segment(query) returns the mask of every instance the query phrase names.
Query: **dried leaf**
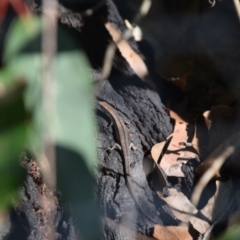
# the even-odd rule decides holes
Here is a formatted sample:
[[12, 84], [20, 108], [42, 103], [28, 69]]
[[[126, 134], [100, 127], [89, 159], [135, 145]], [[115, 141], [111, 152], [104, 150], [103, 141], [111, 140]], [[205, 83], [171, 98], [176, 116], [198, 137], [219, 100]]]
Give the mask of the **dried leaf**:
[[166, 152], [163, 156], [161, 160], [160, 165], [163, 169], [165, 172], [169, 167], [170, 166], [176, 164], [181, 154], [181, 151], [185, 149], [185, 146], [182, 146], [181, 143], [186, 141], [187, 136], [184, 132], [186, 128], [186, 124], [182, 124], [181, 126], [177, 127], [177, 131], [178, 130], [174, 135], [170, 142]]
[[142, 79], [144, 80], [144, 78], [148, 75], [148, 71], [146, 66], [144, 62], [140, 56], [134, 51], [130, 45], [127, 40], [123, 40], [119, 42], [118, 41], [121, 37], [121, 33], [109, 22], [108, 21], [105, 25], [105, 26], [111, 35], [113, 39], [117, 44], [118, 48], [123, 56], [127, 61], [136, 74]]
[[205, 111], [203, 114], [204, 119], [207, 127], [208, 129], [208, 131], [211, 127], [212, 121], [210, 119], [210, 111], [208, 110], [209, 111]]
[[202, 234], [206, 232], [206, 231], [210, 226], [207, 222], [201, 219], [197, 216], [198, 212], [198, 211], [189, 200], [182, 192], [177, 192], [177, 190], [172, 188], [173, 189], [168, 189], [169, 193], [169, 197], [162, 198], [172, 209], [173, 213], [175, 217], [183, 222], [187, 222], [186, 223], [190, 222], [194, 228], [195, 229]]
[[151, 150], [151, 155], [153, 159], [157, 164], [158, 162], [158, 160], [161, 154], [166, 143], [166, 141], [165, 141], [158, 143], [153, 146]]
[[199, 116], [194, 122], [194, 123], [189, 126], [188, 130], [188, 134], [189, 134], [190, 126], [192, 126], [192, 138], [193, 139], [189, 138], [189, 142], [191, 142], [194, 149], [198, 154], [198, 155], [205, 158], [208, 153], [207, 149], [209, 141], [208, 128], [205, 121], [203, 116]]
[[181, 169], [182, 164], [191, 159], [196, 158], [197, 155], [199, 155], [201, 147], [199, 147], [200, 143], [202, 140], [202, 135], [198, 132], [203, 129], [201, 125], [198, 130], [198, 125], [201, 121], [197, 121], [193, 124], [189, 124], [185, 121], [176, 113], [170, 110], [170, 115], [175, 121], [175, 125], [173, 133], [171, 134], [171, 138], [166, 141], [157, 144], [151, 149], [151, 153], [152, 157], [158, 165], [160, 161], [160, 166], [165, 172], [167, 176], [185, 177], [185, 176]]
[[166, 227], [159, 225], [155, 225], [154, 227], [154, 231], [153, 236], [155, 239], [162, 240], [191, 240], [193, 239], [189, 232], [188, 227], [182, 226], [170, 226]]
[[185, 161], [181, 161], [181, 162], [174, 164], [165, 170], [166, 175], [168, 176], [183, 177], [185, 176], [181, 169], [183, 164], [184, 162], [185, 164]]
[[201, 212], [209, 221], [214, 222], [217, 220], [220, 215], [224, 212], [227, 207], [228, 203], [229, 205], [229, 200], [232, 189], [232, 180], [228, 180], [230, 181], [224, 182], [216, 181], [216, 188], [217, 186], [214, 196], [211, 197], [206, 205], [201, 211]]
[[186, 122], [176, 113], [170, 110], [170, 116], [175, 120], [175, 124], [173, 133], [172, 138], [169, 144], [166, 152], [163, 156], [161, 160], [160, 165], [165, 172], [173, 165], [177, 163], [179, 159], [180, 156], [182, 156], [182, 152], [185, 148], [186, 147], [181, 144], [186, 142], [188, 138], [187, 132], [186, 130], [187, 126], [187, 122]]

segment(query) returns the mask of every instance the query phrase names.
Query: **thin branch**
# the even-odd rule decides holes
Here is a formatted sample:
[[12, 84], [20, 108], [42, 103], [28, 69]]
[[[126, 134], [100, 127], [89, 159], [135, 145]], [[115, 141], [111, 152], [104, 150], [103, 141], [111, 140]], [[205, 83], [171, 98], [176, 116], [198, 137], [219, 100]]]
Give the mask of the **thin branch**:
[[239, 20], [240, 20], [240, 4], [239, 0], [233, 0], [235, 7]]
[[218, 172], [221, 167], [224, 163], [228, 157], [230, 157], [233, 153], [235, 148], [232, 146], [230, 146], [226, 148], [223, 153], [214, 160], [212, 164], [208, 169], [203, 175], [195, 187], [192, 196], [191, 201], [194, 206], [197, 206], [200, 199], [200, 197], [204, 189], [211, 179], [212, 179], [216, 172]]
[[203, 236], [202, 240], [206, 240], [209, 239], [209, 236], [211, 232], [217, 223], [219, 223], [223, 217], [227, 215], [227, 214], [231, 208], [235, 200], [235, 198], [232, 198], [228, 204], [226, 208], [222, 213], [217, 219], [211, 226], [203, 235]]
[[216, 3], [216, 0], [209, 0], [209, 2], [211, 5], [211, 7], [214, 7]]
[[[55, 191], [56, 185], [56, 173], [55, 152], [55, 148], [50, 131], [51, 123], [54, 119], [55, 105], [55, 98], [54, 94], [55, 88], [53, 79], [54, 77], [53, 75], [54, 63], [57, 47], [57, 28], [58, 8], [58, 4], [57, 0], [43, 0], [42, 5], [43, 26], [42, 45], [42, 102], [43, 114], [45, 117], [43, 125], [42, 140], [43, 152], [40, 158], [40, 163], [42, 167], [42, 171], [44, 180], [48, 185], [52, 191]], [[51, 240], [55, 240], [55, 230], [53, 225], [55, 216], [53, 213], [48, 221], [48, 230], [46, 234], [46, 239]], [[54, 198], [45, 198], [43, 197], [42, 201], [46, 212], [54, 205]]]
[[106, 3], [106, 0], [102, 0], [99, 2], [94, 6], [93, 7], [86, 10], [81, 13], [81, 15], [82, 17], [91, 16]]
[[[128, 29], [124, 31], [119, 39], [115, 42], [110, 43], [106, 51], [104, 59], [103, 67], [99, 82], [104, 81], [109, 76], [111, 69], [115, 52], [117, 48], [117, 44], [118, 44], [123, 40], [127, 40], [132, 37], [132, 30]], [[151, 6], [151, 0], [143, 0], [142, 4], [139, 10], [139, 11], [134, 18], [133, 22], [136, 24], [148, 13]]]
[[[46, 122], [44, 124], [45, 126], [43, 130], [43, 146], [45, 146], [49, 143], [51, 143], [51, 136], [49, 136], [49, 126], [53, 119], [53, 115], [55, 111], [54, 84], [53, 79], [53, 75], [54, 61], [56, 53], [57, 46], [56, 42], [57, 30], [57, 25], [58, 7], [57, 0], [43, 0], [43, 6], [42, 4], [43, 12], [43, 26], [42, 49], [42, 101], [43, 113], [46, 118], [45, 119]], [[50, 163], [51, 169], [50, 174], [46, 174], [46, 179], [51, 188], [55, 188], [55, 170], [54, 149], [52, 145], [53, 149], [45, 153], [47, 158]]]

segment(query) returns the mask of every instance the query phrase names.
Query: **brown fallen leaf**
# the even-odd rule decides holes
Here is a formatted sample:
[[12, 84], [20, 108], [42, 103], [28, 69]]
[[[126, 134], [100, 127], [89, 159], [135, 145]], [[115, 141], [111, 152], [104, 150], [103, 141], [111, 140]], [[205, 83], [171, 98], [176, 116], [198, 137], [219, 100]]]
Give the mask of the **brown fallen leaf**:
[[198, 124], [197, 120], [195, 123], [191, 124], [188, 123], [184, 120], [176, 113], [170, 110], [170, 116], [175, 120], [175, 124], [174, 129], [171, 140], [167, 147], [167, 149], [164, 153], [160, 154], [163, 155], [160, 162], [160, 165], [165, 172], [167, 176], [171, 176], [184, 177], [184, 173], [181, 170], [180, 165], [184, 164], [189, 160], [194, 158], [199, 159], [198, 157], [201, 151], [199, 145], [201, 142], [202, 137], [199, 133]]
[[162, 153], [164, 147], [166, 143], [166, 141], [162, 141], [162, 142], [156, 144], [152, 147], [151, 151], [151, 155], [153, 159], [157, 164], [158, 162], [158, 160], [160, 156]]
[[212, 122], [210, 119], [210, 110], [206, 111], [203, 113], [203, 115], [207, 128], [209, 129], [207, 130], [210, 130]]
[[[191, 159], [199, 159], [198, 155], [202, 154], [205, 155], [206, 148], [207, 142], [206, 138], [207, 130], [203, 117], [198, 119], [193, 123], [189, 124], [184, 120], [176, 113], [170, 110], [169, 111], [170, 116], [175, 120], [175, 124], [173, 133], [169, 136], [167, 140], [159, 143], [153, 146], [151, 150], [151, 154], [156, 164], [160, 164], [160, 166], [166, 174], [168, 176], [183, 177], [185, 176], [181, 169], [182, 165], [186, 163]], [[206, 144], [203, 143], [206, 142]]]
[[171, 189], [168, 189], [169, 195], [166, 197], [162, 197], [160, 196], [171, 208], [175, 217], [183, 222], [187, 223], [191, 223], [194, 229], [195, 229], [202, 234], [206, 232], [206, 230], [210, 227], [209, 223], [202, 219], [198, 217], [198, 211], [195, 207], [189, 200], [182, 192], [177, 192], [177, 190], [173, 188], [169, 188]]
[[163, 156], [161, 160], [160, 165], [165, 172], [170, 166], [171, 166], [177, 163], [177, 161], [180, 155], [181, 150], [185, 149], [185, 146], [181, 145], [181, 143], [186, 142], [188, 138], [186, 129], [188, 124], [188, 123], [183, 120], [178, 114], [170, 110], [170, 116], [175, 120], [175, 124], [173, 132], [172, 138], [169, 144], [166, 152]]
[[174, 164], [173, 165], [168, 167], [165, 171], [166, 175], [168, 176], [183, 177], [185, 176], [181, 169], [182, 169], [183, 164], [187, 162], [185, 161], [181, 161], [181, 162]]
[[202, 215], [204, 215], [209, 221], [214, 222], [218, 219], [220, 215], [224, 212], [227, 207], [229, 203], [229, 200], [231, 196], [232, 188], [232, 180], [228, 180], [230, 181], [224, 182], [216, 181], [216, 191], [214, 195], [210, 198], [208, 202], [202, 210], [200, 211]]
[[[117, 43], [117, 45], [120, 51], [123, 56], [128, 62], [131, 67], [134, 71], [140, 78], [144, 80], [144, 78], [148, 75], [148, 71], [146, 66], [144, 62], [140, 56], [134, 51], [130, 45], [127, 40], [122, 40], [122, 41]], [[108, 21], [105, 25], [106, 29], [108, 30], [114, 41], [115, 42], [117, 42], [121, 37], [121, 32], [119, 32], [119, 30], [114, 27], [114, 25], [109, 22]]]
[[[189, 232], [188, 227], [182, 226], [169, 226], [165, 227], [160, 225], [156, 225], [155, 224], [154, 229], [153, 237], [158, 240], [191, 240], [193, 239]], [[175, 235], [175, 239], [174, 237]]]
[[192, 131], [192, 138], [189, 137], [189, 142], [191, 142], [193, 147], [201, 158], [205, 158], [207, 156], [208, 152], [209, 137], [208, 128], [203, 116], [199, 116], [199, 118], [198, 116], [192, 124], [191, 123], [188, 129], [188, 134], [190, 135], [189, 130], [190, 132], [191, 127], [193, 128]]

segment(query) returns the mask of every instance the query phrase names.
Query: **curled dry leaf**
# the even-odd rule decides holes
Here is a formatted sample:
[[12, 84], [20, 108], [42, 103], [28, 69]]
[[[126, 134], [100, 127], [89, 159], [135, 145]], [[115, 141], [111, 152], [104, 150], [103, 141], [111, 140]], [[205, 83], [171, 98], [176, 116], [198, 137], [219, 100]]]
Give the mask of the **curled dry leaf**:
[[177, 163], [178, 159], [181, 155], [181, 151], [185, 149], [185, 146], [181, 145], [187, 141], [188, 137], [186, 129], [187, 127], [187, 122], [186, 122], [176, 113], [170, 110], [170, 116], [175, 120], [175, 124], [173, 133], [172, 138], [169, 144], [165, 154], [163, 156], [161, 160], [160, 165], [165, 172], [170, 166], [171, 166]]
[[174, 164], [165, 170], [166, 175], [168, 176], [183, 177], [185, 176], [181, 169], [183, 164], [183, 161], [180, 162], [175, 164]]
[[167, 176], [181, 177], [185, 176], [182, 170], [182, 166], [187, 163], [190, 159], [199, 159], [199, 155], [205, 155], [207, 147], [208, 138], [206, 137], [207, 133], [207, 127], [204, 121], [204, 118], [199, 118], [193, 123], [189, 124], [184, 120], [176, 113], [170, 110], [170, 115], [175, 121], [175, 125], [173, 133], [168, 137], [166, 141], [161, 142], [153, 146], [151, 150], [151, 155], [156, 164], [159, 164], [161, 168]]
[[232, 189], [232, 180], [228, 180], [230, 181], [224, 182], [216, 181], [216, 190], [215, 194], [211, 197], [205, 207], [200, 211], [202, 215], [204, 215], [209, 221], [214, 222], [218, 219], [221, 214], [226, 210], [229, 203], [229, 199], [231, 195]]
[[198, 211], [189, 200], [182, 192], [177, 192], [177, 190], [172, 188], [173, 189], [168, 189], [169, 193], [169, 197], [162, 198], [172, 209], [174, 216], [179, 220], [186, 223], [190, 222], [192, 225], [194, 229], [195, 229], [202, 234], [206, 232], [206, 230], [210, 227], [209, 223], [204, 220], [200, 219], [198, 216]]
[[159, 159], [161, 154], [163, 153], [163, 149], [166, 143], [166, 141], [162, 141], [162, 142], [156, 144], [152, 147], [151, 151], [151, 155], [153, 159], [156, 163], [158, 163], [158, 159]]
[[143, 80], [148, 75], [148, 71], [146, 65], [140, 55], [135, 52], [137, 51], [134, 51], [127, 40], [123, 39], [123, 40], [119, 42], [119, 39], [121, 39], [121, 34], [117, 28], [115, 27], [109, 22], [108, 21], [105, 25], [106, 28], [109, 32], [120, 51], [123, 56], [127, 61], [136, 74]]
[[[205, 120], [203, 116], [199, 116], [199, 117], [195, 119], [194, 123], [192, 123], [189, 127], [188, 133], [190, 138], [189, 140], [192, 144], [192, 148], [196, 151], [195, 153], [202, 158], [206, 157], [208, 153], [208, 149], [209, 137], [208, 128]], [[191, 135], [190, 130], [192, 133], [192, 137], [191, 139]], [[191, 127], [193, 128], [191, 131]]]
[[204, 119], [207, 127], [208, 129], [209, 130], [210, 130], [212, 122], [210, 119], [210, 111], [208, 110], [209, 111], [205, 111], [203, 114]]
[[227, 159], [232, 155], [234, 151], [234, 147], [230, 146], [223, 149], [222, 150], [221, 154], [217, 155], [217, 158], [215, 159], [214, 160], [210, 166], [203, 175], [195, 186], [195, 187], [192, 194], [191, 201], [195, 206], [197, 206], [200, 199], [202, 193], [205, 188], [209, 182], [216, 174], [222, 166], [226, 160]]
[[[172, 226], [164, 227], [160, 225], [155, 225], [154, 230], [153, 237], [158, 240], [191, 240], [193, 239], [188, 230], [188, 227], [182, 226]], [[174, 237], [175, 235], [175, 239]]]
[[184, 177], [184, 174], [181, 169], [181, 166], [191, 159], [197, 158], [200, 152], [199, 148], [200, 138], [198, 132], [198, 126], [196, 121], [194, 124], [189, 124], [185, 121], [176, 113], [170, 110], [170, 116], [175, 120], [175, 124], [174, 131], [166, 141], [159, 143], [153, 146], [151, 153], [152, 157], [158, 165], [160, 161], [160, 166], [165, 172], [167, 176]]

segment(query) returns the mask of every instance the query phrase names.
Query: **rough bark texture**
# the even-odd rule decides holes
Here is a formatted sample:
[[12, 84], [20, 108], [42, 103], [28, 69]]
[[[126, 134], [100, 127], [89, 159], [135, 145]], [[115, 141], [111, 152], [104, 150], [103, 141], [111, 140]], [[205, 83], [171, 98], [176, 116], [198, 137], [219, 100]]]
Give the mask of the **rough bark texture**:
[[55, 239], [62, 239], [73, 240], [79, 239], [76, 234], [72, 220], [67, 213], [66, 207], [61, 204], [58, 199], [42, 180], [42, 176], [35, 160], [29, 155], [24, 155], [21, 162], [23, 167], [27, 172], [27, 176], [24, 184], [20, 190], [20, 202], [11, 213], [5, 225], [7, 230], [4, 235], [0, 239], [9, 240], [17, 239], [22, 240], [40, 240], [45, 239], [52, 230], [56, 229]]
[[[131, 175], [134, 186], [135, 193], [143, 209], [157, 221], [164, 224], [173, 219], [165, 211], [166, 207], [154, 194], [150, 188], [142, 167], [142, 160], [154, 144], [165, 139], [172, 131], [169, 117], [165, 111], [159, 95], [145, 83], [137, 77], [118, 50], [113, 60], [113, 67], [109, 79], [98, 85], [96, 108], [97, 119], [99, 127], [98, 144], [100, 169], [96, 175], [97, 189], [96, 187], [97, 197], [100, 202], [103, 214], [108, 220], [103, 221], [103, 239], [130, 239], [135, 232], [145, 235], [151, 235], [153, 224], [145, 215], [140, 212], [126, 186], [122, 155], [119, 150], [103, 151], [117, 142], [116, 135], [112, 126], [108, 127], [111, 122], [109, 117], [98, 104], [98, 100], [106, 101], [114, 107], [127, 126], [131, 142], [139, 149], [130, 151], [131, 157], [130, 161]], [[42, 240], [55, 226], [56, 230], [55, 239], [79, 239], [74, 228], [73, 220], [67, 212], [66, 208], [42, 180], [41, 174], [35, 161], [29, 156], [24, 156], [22, 163], [27, 172], [27, 177], [24, 185], [20, 191], [21, 201], [13, 210], [6, 224], [6, 231], [0, 239], [8, 240], [15, 239]], [[97, 81], [102, 67], [104, 55], [111, 38], [104, 25], [106, 19], [112, 23], [122, 32], [126, 28], [115, 6], [111, 0], [107, 0], [105, 5], [96, 11], [94, 15], [83, 20], [77, 15], [62, 6], [59, 7], [59, 29], [67, 25], [69, 31], [79, 42], [89, 58], [92, 68], [93, 77]], [[39, 5], [35, 5], [33, 1], [27, 1], [33, 11], [39, 12]], [[129, 42], [136, 52], [140, 53], [138, 46], [134, 40], [130, 38]], [[44, 211], [46, 203], [49, 211]], [[81, 9], [81, 4], [77, 7]]]
[[[157, 209], [154, 200], [154, 196], [148, 185], [142, 166], [142, 162], [144, 155], [156, 142], [164, 140], [171, 130], [171, 127], [168, 116], [164, 110], [159, 96], [144, 83], [139, 79], [135, 77], [127, 77], [120, 74], [116, 77], [111, 81], [105, 81], [99, 88], [98, 99], [106, 101], [112, 105], [126, 123], [129, 130], [131, 142], [136, 146], [138, 150], [131, 151], [131, 163], [130, 161], [132, 179], [134, 183], [135, 193], [143, 209], [161, 224], [162, 215], [157, 218]], [[103, 206], [104, 213], [110, 218], [115, 219], [119, 222], [137, 222], [137, 231], [149, 235], [149, 229], [154, 226], [150, 220], [137, 209], [135, 203], [126, 186], [122, 155], [117, 149], [110, 152], [104, 152], [105, 149], [112, 146], [117, 142], [116, 135], [112, 127], [107, 128], [112, 121], [98, 105], [98, 119], [100, 130], [98, 141], [99, 154], [101, 170], [98, 174], [97, 178], [98, 182], [98, 190]], [[160, 202], [158, 202], [158, 207], [162, 207]]]

